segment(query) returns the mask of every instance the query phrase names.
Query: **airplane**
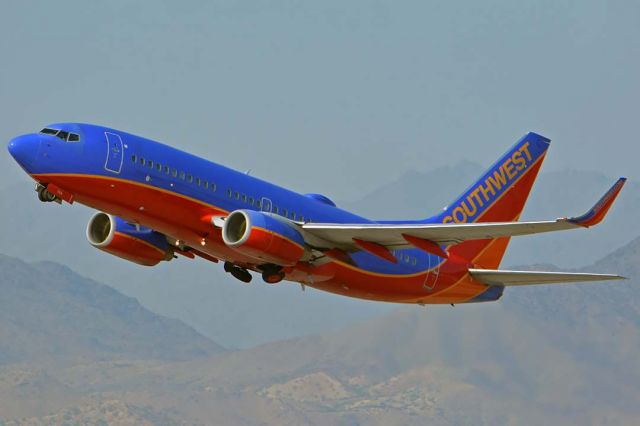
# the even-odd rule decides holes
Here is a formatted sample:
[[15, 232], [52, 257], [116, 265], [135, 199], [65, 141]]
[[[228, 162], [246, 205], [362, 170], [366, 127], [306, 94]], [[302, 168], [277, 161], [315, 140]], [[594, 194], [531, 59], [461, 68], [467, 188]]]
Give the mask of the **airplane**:
[[413, 304], [452, 304], [495, 301], [502, 297], [505, 287], [527, 285], [625, 279], [619, 275], [603, 274], [498, 270], [511, 237], [595, 226], [602, 221], [627, 179], [621, 177], [592, 208], [582, 215], [543, 221], [518, 221], [550, 144], [550, 139], [532, 132], [526, 134], [461, 195], [436, 215], [422, 220], [374, 221], [339, 208], [331, 199], [318, 193], [301, 194], [157, 142], [107, 127], [78, 123], [55, 123], [35, 133], [19, 136], [9, 141], [8, 150], [19, 165], [36, 181], [37, 196], [42, 202], [80, 203], [98, 210], [86, 227], [88, 243], [101, 250], [140, 265], [150, 266], [182, 256], [223, 263], [225, 271], [244, 283], [251, 282], [252, 272], [260, 274], [265, 282], [273, 285], [283, 280], [341, 295], [369, 300]]

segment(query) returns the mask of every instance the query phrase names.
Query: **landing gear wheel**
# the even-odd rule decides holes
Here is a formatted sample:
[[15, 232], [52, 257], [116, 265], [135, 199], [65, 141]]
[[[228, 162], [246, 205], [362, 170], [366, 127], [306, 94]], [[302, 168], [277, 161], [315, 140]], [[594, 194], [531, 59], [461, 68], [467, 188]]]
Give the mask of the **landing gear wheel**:
[[252, 279], [252, 275], [245, 269], [237, 267], [234, 267], [231, 271], [230, 273], [237, 279], [245, 283], [250, 283]]
[[56, 196], [51, 193], [44, 187], [39, 187], [37, 192], [38, 194], [38, 199], [42, 202], [51, 202], [55, 201], [56, 197]]
[[285, 275], [282, 271], [278, 271], [276, 272], [267, 270], [262, 273], [262, 277], [265, 282], [269, 284], [276, 284], [283, 280], [285, 276]]
[[237, 279], [245, 283], [249, 283], [252, 279], [252, 275], [245, 269], [237, 266], [230, 262], [224, 262], [224, 270], [229, 273]]

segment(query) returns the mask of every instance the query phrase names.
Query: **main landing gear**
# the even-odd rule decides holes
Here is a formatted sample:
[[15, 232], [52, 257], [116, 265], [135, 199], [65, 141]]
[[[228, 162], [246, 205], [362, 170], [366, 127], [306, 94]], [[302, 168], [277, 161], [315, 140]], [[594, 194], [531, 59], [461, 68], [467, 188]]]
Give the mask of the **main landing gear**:
[[[283, 280], [285, 276], [281, 266], [268, 264], [261, 267], [263, 280], [269, 284], [276, 284]], [[224, 263], [224, 270], [232, 275], [237, 279], [245, 283], [251, 282], [252, 276], [247, 269], [240, 267], [228, 261]]]
[[276, 284], [284, 279], [285, 275], [280, 266], [272, 265], [265, 265], [263, 268], [262, 277], [265, 282], [269, 284]]
[[36, 191], [38, 195], [38, 199], [42, 202], [56, 202], [59, 200], [58, 199], [55, 195], [48, 191], [46, 187], [40, 184], [36, 184]]
[[237, 266], [230, 262], [224, 262], [224, 270], [229, 273], [237, 279], [245, 283], [250, 283], [252, 279], [252, 275], [245, 269]]

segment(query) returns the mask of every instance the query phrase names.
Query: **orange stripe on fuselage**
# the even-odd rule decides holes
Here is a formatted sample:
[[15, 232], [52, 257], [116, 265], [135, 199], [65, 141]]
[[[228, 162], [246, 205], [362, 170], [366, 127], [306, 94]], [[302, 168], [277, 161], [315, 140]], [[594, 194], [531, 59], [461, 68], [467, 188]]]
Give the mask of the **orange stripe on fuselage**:
[[[202, 219], [214, 215], [227, 215], [227, 211], [205, 202], [164, 189], [119, 178], [79, 174], [46, 174], [32, 176], [37, 180], [55, 184], [73, 193], [77, 202], [107, 213], [113, 214], [129, 221], [140, 224], [195, 247], [207, 254], [216, 258], [229, 260], [238, 264], [250, 265], [256, 261], [228, 248], [221, 239], [221, 231]], [[200, 244], [204, 237], [206, 246]]]
[[[54, 183], [74, 194], [78, 202], [141, 224], [162, 233], [179, 239], [213, 257], [230, 261], [250, 267], [255, 264], [255, 260], [240, 254], [229, 248], [222, 242], [220, 230], [201, 219], [209, 215], [225, 215], [227, 211], [209, 203], [151, 185], [114, 177], [74, 174], [46, 174], [34, 176], [37, 180]], [[302, 282], [319, 289], [343, 295], [373, 300], [412, 303], [423, 301], [427, 303], [459, 303], [485, 291], [487, 286], [471, 279], [464, 265], [451, 259], [440, 266], [440, 275], [435, 287], [430, 292], [423, 287], [425, 279], [435, 268], [403, 275], [379, 273], [368, 271], [333, 259], [325, 264], [312, 267], [306, 264], [298, 264], [286, 278]], [[477, 220], [490, 214], [496, 203], [507, 193], [503, 193]], [[519, 180], [538, 168], [533, 166], [541, 160], [543, 155]], [[206, 246], [198, 246], [202, 238], [206, 238]], [[474, 252], [479, 254], [483, 250], [478, 246]], [[296, 243], [287, 239], [291, 243], [301, 247]]]
[[[455, 258], [470, 259], [469, 263], [482, 265], [486, 268], [498, 267], [510, 238], [506, 237], [497, 239], [467, 241], [452, 247], [448, 251], [454, 255], [440, 266], [440, 275], [436, 287], [427, 294], [422, 286], [430, 270], [408, 275], [391, 275], [387, 277], [393, 280], [392, 284], [379, 282], [374, 278], [382, 275], [360, 269], [336, 260], [331, 261], [343, 269], [353, 269], [364, 275], [367, 282], [361, 284], [362, 276], [353, 276], [341, 270], [335, 271], [336, 283], [308, 284], [338, 294], [376, 300], [384, 300], [409, 303], [423, 302], [428, 303], [459, 303], [470, 300], [485, 291], [489, 287], [475, 280], [468, 274], [467, 269], [461, 270], [459, 264], [455, 265]], [[525, 204], [542, 162], [546, 154], [543, 154], [530, 166], [528, 170], [511, 184], [510, 188], [500, 195], [474, 222], [512, 221], [517, 220]], [[391, 294], [382, 291], [381, 287], [391, 288]], [[339, 285], [340, 279], [346, 283]], [[518, 191], [513, 190], [519, 185]], [[385, 294], [380, 299], [380, 293]], [[486, 265], [479, 263], [484, 261]]]

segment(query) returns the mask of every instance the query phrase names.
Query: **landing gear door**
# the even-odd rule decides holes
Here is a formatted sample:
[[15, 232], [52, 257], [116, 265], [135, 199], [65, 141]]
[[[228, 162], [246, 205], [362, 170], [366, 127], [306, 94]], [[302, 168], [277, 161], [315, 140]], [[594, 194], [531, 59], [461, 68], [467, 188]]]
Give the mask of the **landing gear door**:
[[105, 135], [107, 144], [107, 156], [104, 168], [108, 171], [118, 174], [120, 173], [122, 168], [123, 162], [123, 143], [119, 135], [105, 131]]

